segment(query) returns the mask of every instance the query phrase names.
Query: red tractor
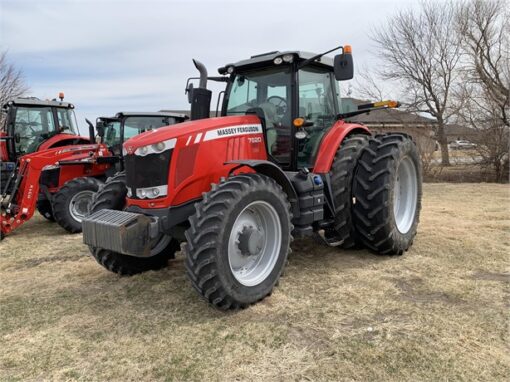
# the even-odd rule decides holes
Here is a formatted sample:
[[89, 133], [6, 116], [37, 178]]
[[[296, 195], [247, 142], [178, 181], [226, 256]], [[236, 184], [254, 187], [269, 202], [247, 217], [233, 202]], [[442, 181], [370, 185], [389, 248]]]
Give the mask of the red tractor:
[[74, 111], [74, 105], [63, 101], [64, 95], [59, 93], [60, 101], [55, 99], [51, 101], [38, 99], [34, 97], [13, 99], [2, 106], [0, 121], [3, 121], [0, 130], [0, 183], [1, 187], [0, 192], [3, 192], [3, 188], [15, 167], [16, 161], [24, 155], [52, 148], [75, 144], [91, 143], [88, 138], [79, 136]]
[[[55, 101], [38, 101], [37, 106], [21, 108], [19, 102], [10, 104], [11, 109], [6, 120], [4, 139], [14, 156], [8, 156], [18, 162], [1, 162], [10, 166], [2, 169], [2, 180], [2, 191], [0, 198], [1, 214], [0, 218], [1, 238], [32, 217], [36, 207], [44, 217], [51, 221], [55, 221], [70, 233], [81, 232], [81, 221], [88, 212], [92, 198], [107, 177], [116, 173], [123, 168], [122, 145], [125, 139], [149, 130], [178, 123], [187, 119], [186, 115], [171, 113], [137, 113], [127, 112], [119, 113], [114, 117], [102, 117], [97, 119], [96, 127], [100, 144], [90, 144], [95, 138], [93, 125], [88, 121], [90, 138], [48, 132], [48, 126], [53, 126], [50, 116], [60, 113], [61, 105], [54, 105]], [[30, 127], [30, 132], [42, 131], [42, 134], [31, 134], [22, 128], [26, 125]], [[33, 143], [25, 146], [22, 142], [29, 141], [33, 136]], [[53, 138], [54, 148], [46, 147]], [[52, 113], [44, 109], [57, 109]]]
[[[210, 304], [222, 309], [239, 309], [257, 302], [271, 293], [284, 268], [293, 236], [318, 233], [327, 245], [344, 247], [363, 246], [383, 255], [400, 255], [410, 247], [416, 234], [421, 203], [421, 166], [416, 147], [409, 136], [401, 134], [372, 135], [365, 126], [348, 122], [349, 116], [398, 105], [391, 101], [363, 105], [354, 111], [342, 114], [338, 82], [353, 78], [353, 65], [350, 46], [343, 46], [321, 54], [313, 54], [296, 51], [266, 53], [219, 68], [220, 77], [208, 77], [204, 65], [194, 61], [201, 75], [199, 88], [188, 87], [192, 121], [181, 124], [180, 129], [164, 129], [139, 135], [125, 142], [125, 171], [112, 178], [96, 196], [90, 215], [83, 222], [84, 241], [97, 261], [110, 271], [129, 275], [164, 267], [183, 241], [187, 273], [193, 286]], [[227, 83], [220, 118], [209, 118], [211, 93], [206, 87], [207, 79]], [[332, 59], [324, 55], [336, 49], [343, 51]]]

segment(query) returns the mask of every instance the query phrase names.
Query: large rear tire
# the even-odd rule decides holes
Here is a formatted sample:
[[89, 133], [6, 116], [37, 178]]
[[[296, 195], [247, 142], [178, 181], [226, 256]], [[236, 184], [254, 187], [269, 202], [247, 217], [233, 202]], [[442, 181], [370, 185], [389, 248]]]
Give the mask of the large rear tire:
[[404, 134], [385, 134], [370, 139], [369, 146], [365, 148], [360, 158], [353, 185], [353, 194], [355, 201], [353, 210], [355, 227], [364, 245], [381, 255], [400, 255], [407, 251], [412, 244], [417, 231], [421, 206], [422, 186], [422, 178], [421, 163], [416, 146], [410, 137]]
[[98, 179], [90, 177], [81, 177], [69, 181], [53, 196], [53, 215], [57, 223], [70, 233], [78, 233], [82, 231], [82, 219], [89, 214], [93, 196], [99, 189], [102, 184]]
[[196, 213], [189, 218], [190, 227], [186, 232], [187, 244], [185, 248], [187, 273], [194, 288], [211, 304], [220, 309], [237, 309], [246, 307], [261, 300], [271, 293], [282, 273], [290, 248], [292, 226], [291, 221], [290, 205], [286, 195], [274, 180], [261, 174], [245, 174], [232, 177], [213, 186], [212, 190], [205, 194], [202, 201], [196, 204]]
[[[168, 260], [175, 258], [175, 252], [180, 249], [179, 243], [174, 239], [168, 236], [163, 236], [155, 241], [150, 257], [142, 258], [127, 255], [99, 248], [90, 247], [91, 253], [95, 260], [109, 271], [122, 275], [133, 275], [152, 270], [158, 270], [168, 266]], [[120, 172], [109, 178], [101, 188], [94, 196], [90, 212], [91, 213], [104, 209], [123, 210], [126, 206], [126, 197], [127, 193], [125, 172]]]
[[364, 148], [368, 146], [368, 140], [369, 136], [365, 134], [355, 134], [344, 139], [336, 154], [331, 168], [330, 175], [332, 189], [335, 206], [334, 227], [325, 231], [325, 237], [329, 240], [334, 240], [341, 247], [347, 249], [355, 247], [359, 242], [356, 233], [352, 217], [352, 186], [355, 170], [360, 156]]

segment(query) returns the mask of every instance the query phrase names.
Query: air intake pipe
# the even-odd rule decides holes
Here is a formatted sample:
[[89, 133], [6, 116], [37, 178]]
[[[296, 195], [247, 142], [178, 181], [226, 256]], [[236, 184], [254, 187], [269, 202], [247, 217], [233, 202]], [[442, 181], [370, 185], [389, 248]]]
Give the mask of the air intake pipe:
[[193, 62], [200, 74], [199, 87], [195, 88], [192, 87], [189, 89], [190, 93], [189, 97], [191, 105], [191, 112], [190, 119], [193, 120], [208, 118], [210, 117], [210, 104], [212, 95], [212, 91], [207, 89], [207, 70], [205, 66], [200, 62], [194, 59], [193, 58]]

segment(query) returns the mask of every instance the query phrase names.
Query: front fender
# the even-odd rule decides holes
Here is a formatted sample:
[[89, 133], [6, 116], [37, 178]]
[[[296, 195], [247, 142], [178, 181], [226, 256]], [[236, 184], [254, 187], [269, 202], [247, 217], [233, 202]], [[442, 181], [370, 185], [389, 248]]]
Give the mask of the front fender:
[[275, 180], [282, 188], [287, 195], [291, 204], [293, 216], [295, 217], [299, 217], [300, 213], [298, 198], [296, 191], [291, 181], [285, 172], [278, 166], [272, 162], [265, 160], [235, 160], [224, 163], [227, 164], [234, 164], [238, 165], [229, 172], [232, 173], [236, 170], [244, 166], [249, 167], [258, 173], [265, 175]]

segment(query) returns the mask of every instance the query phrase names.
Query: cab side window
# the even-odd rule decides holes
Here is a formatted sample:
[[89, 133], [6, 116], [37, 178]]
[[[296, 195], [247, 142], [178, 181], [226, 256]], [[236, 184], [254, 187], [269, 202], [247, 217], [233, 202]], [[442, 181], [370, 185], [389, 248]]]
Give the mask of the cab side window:
[[120, 122], [111, 122], [109, 123], [108, 123], [105, 129], [104, 141], [107, 146], [112, 147], [116, 145], [119, 145], [121, 140], [120, 137]]
[[298, 74], [299, 88], [299, 116], [312, 123], [312, 125], [304, 128], [307, 135], [305, 139], [300, 140], [298, 148], [298, 167], [312, 167], [322, 138], [327, 130], [333, 125], [336, 120], [336, 111], [335, 104], [337, 97], [337, 93], [331, 73], [310, 67], [301, 69]]

